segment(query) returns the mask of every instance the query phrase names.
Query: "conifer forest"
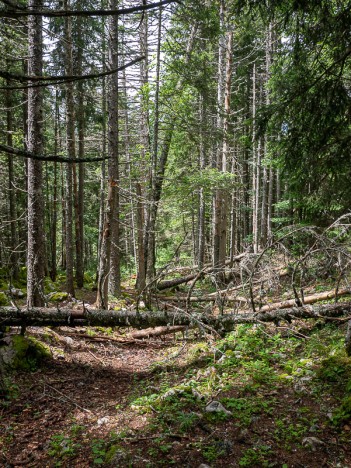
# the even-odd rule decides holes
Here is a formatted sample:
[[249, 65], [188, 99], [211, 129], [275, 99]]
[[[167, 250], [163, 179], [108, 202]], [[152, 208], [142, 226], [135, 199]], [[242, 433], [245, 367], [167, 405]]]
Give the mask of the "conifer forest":
[[208, 467], [350, 467], [351, 456], [351, 0], [0, 0], [0, 465], [6, 467]]

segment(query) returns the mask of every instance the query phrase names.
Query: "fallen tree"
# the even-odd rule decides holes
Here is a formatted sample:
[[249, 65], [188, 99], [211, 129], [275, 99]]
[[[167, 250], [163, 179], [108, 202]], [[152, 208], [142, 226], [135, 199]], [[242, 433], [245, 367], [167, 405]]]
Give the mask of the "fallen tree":
[[[206, 275], [212, 273], [217, 269], [214, 267], [210, 267], [208, 268], [204, 268], [203, 271], [198, 271], [192, 274], [182, 277], [175, 278], [171, 280], [167, 280], [161, 281], [157, 284], [157, 289], [161, 291], [167, 289], [181, 285], [186, 283], [197, 278], [200, 279]], [[232, 262], [239, 262], [248, 254], [242, 253], [231, 260], [227, 260], [224, 264], [228, 265]]]
[[329, 318], [340, 317], [351, 313], [351, 302], [339, 303], [341, 304], [322, 305], [318, 307], [307, 306], [257, 313], [226, 314], [218, 316], [194, 313], [159, 311], [155, 312], [147, 311], [142, 312], [127, 310], [116, 311], [96, 310], [82, 310], [35, 308], [21, 310], [11, 307], [0, 307], [0, 320], [1, 326], [78, 326], [130, 327], [142, 329], [160, 326], [205, 326], [221, 332], [228, 332], [234, 330], [237, 324], [249, 324], [263, 322], [274, 322], [281, 320]]
[[[345, 288], [338, 290], [333, 290], [315, 294], [308, 296], [304, 297], [303, 301], [305, 305], [315, 303], [324, 300], [335, 299], [333, 298], [342, 296], [349, 295], [351, 292], [350, 288]], [[265, 305], [258, 310], [259, 313], [278, 309], [282, 309], [292, 307], [296, 304], [296, 299], [291, 299], [283, 301], [269, 304]]]
[[[229, 302], [247, 302], [246, 297], [243, 301], [243, 298], [239, 296], [234, 296], [230, 295], [232, 292], [245, 289], [241, 283], [240, 285], [216, 291], [212, 293], [206, 295], [198, 296], [191, 296], [189, 302], [211, 302], [216, 301], [218, 297], [222, 297]], [[172, 280], [167, 281], [163, 281], [158, 285], [158, 289], [161, 290], [176, 286], [192, 280], [196, 278], [197, 274], [193, 274], [185, 277], [180, 278], [176, 278]], [[187, 301], [187, 295], [166, 296], [156, 295], [158, 299], [174, 301]], [[280, 268], [277, 273], [280, 278], [284, 277], [288, 275], [288, 271], [285, 269], [281, 270]], [[252, 282], [252, 285], [262, 284], [266, 280], [262, 279], [259, 279]], [[246, 254], [242, 254], [234, 258], [240, 261], [240, 259]], [[204, 274], [213, 272], [213, 268], [206, 270]], [[174, 283], [177, 281], [181, 281], [176, 284]]]

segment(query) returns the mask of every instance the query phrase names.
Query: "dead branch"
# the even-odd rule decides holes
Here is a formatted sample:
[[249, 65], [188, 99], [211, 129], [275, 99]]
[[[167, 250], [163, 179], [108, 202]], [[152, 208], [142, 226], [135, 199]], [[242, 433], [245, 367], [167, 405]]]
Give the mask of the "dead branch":
[[[337, 290], [333, 290], [312, 295], [304, 297], [304, 304], [312, 304], [323, 300], [327, 300], [346, 295], [351, 294], [351, 290], [348, 288]], [[290, 299], [284, 301], [268, 304], [262, 307], [258, 311], [259, 313], [278, 309], [282, 309], [296, 306], [296, 299]]]
[[149, 4], [131, 7], [112, 10], [97, 9], [95, 10], [48, 10], [50, 9], [40, 10], [26, 9], [18, 8], [17, 5], [13, 5], [11, 8], [17, 8], [17, 12], [12, 9], [0, 11], [0, 17], [15, 18], [33, 16], [56, 17], [74, 17], [111, 16], [118, 16], [132, 13], [145, 11], [164, 6], [173, 3], [179, 3], [179, 0], [165, 0]]
[[[198, 272], [183, 277], [177, 278], [170, 280], [165, 280], [158, 283], [157, 288], [159, 290], [164, 290], [170, 288], [175, 287], [179, 285], [184, 284], [196, 278], [200, 279], [199, 278], [208, 274], [212, 273], [216, 268], [212, 266], [208, 268], [204, 268], [200, 276]], [[244, 253], [234, 257], [233, 261], [239, 262], [248, 254]], [[232, 261], [230, 260], [226, 261], [226, 265]]]
[[184, 332], [187, 328], [187, 326], [183, 326], [182, 325], [178, 326], [162, 326], [153, 328], [149, 328], [144, 330], [132, 332], [130, 336], [135, 339], [147, 339], [145, 338], [164, 336], [164, 335], [169, 334], [180, 332]]

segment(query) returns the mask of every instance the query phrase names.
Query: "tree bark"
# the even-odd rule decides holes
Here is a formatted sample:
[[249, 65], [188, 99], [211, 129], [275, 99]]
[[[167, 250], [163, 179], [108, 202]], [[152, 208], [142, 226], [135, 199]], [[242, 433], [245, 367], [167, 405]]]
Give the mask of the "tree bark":
[[[84, 188], [85, 166], [83, 163], [78, 165], [78, 184], [76, 181], [74, 186], [78, 187], [75, 191], [75, 212], [76, 254], [76, 280], [78, 288], [82, 288], [84, 284]], [[77, 85], [77, 119], [78, 135], [78, 159], [83, 159], [84, 157], [85, 120], [84, 115], [84, 88], [83, 81], [79, 81]], [[77, 18], [77, 42], [78, 46], [77, 51], [77, 75], [82, 75], [82, 62], [83, 58], [82, 35], [83, 18]]]
[[19, 326], [24, 324], [28, 326], [80, 326], [125, 327], [146, 328], [160, 326], [178, 325], [189, 326], [206, 326], [223, 333], [233, 331], [238, 324], [247, 324], [275, 322], [279, 320], [308, 319], [329, 318], [340, 317], [351, 313], [351, 302], [337, 304], [319, 306], [312, 309], [312, 306], [291, 308], [282, 310], [276, 310], [264, 313], [227, 314], [218, 316], [199, 314], [172, 313], [163, 311], [138, 313], [137, 311], [124, 310], [120, 311], [94, 310], [84, 310], [34, 308], [19, 310], [13, 307], [0, 307], [0, 318], [3, 326]]
[[[44, 305], [44, 299], [43, 288], [45, 256], [44, 241], [44, 212], [42, 186], [43, 181], [42, 170], [42, 162], [33, 160], [28, 160], [28, 234], [27, 257], [27, 305], [29, 308]], [[27, 143], [28, 151], [38, 154], [42, 154], [43, 150], [43, 119], [42, 110], [43, 106], [42, 91], [40, 88], [29, 88], [28, 93], [28, 136]], [[30, 16], [28, 20], [28, 74], [32, 76], [41, 76], [43, 63], [42, 22], [42, 18]], [[28, 4], [29, 8], [38, 9], [42, 8], [43, 4], [42, 0], [30, 0]]]
[[[351, 292], [350, 288], [345, 288], [338, 290], [333, 290], [312, 295], [304, 297], [304, 304], [312, 304], [319, 301], [331, 299], [342, 296], [350, 294]], [[259, 313], [273, 310], [286, 308], [293, 307], [296, 303], [296, 299], [289, 299], [289, 300], [268, 304], [265, 305], [258, 310]]]
[[[140, 61], [140, 80], [143, 86], [141, 96], [140, 122], [141, 142], [141, 149], [142, 165], [147, 165], [148, 154], [151, 154], [150, 143], [149, 120], [149, 110], [150, 106], [148, 84], [149, 79], [148, 60], [149, 56], [148, 37], [148, 14], [145, 12], [142, 23], [140, 26], [140, 48], [141, 56], [145, 56], [145, 61]], [[145, 194], [145, 186], [150, 178], [150, 171], [142, 166], [140, 178], [144, 182], [136, 184], [137, 200], [137, 204], [138, 256], [138, 262], [136, 286], [139, 293], [145, 290], [146, 284], [146, 266], [148, 242], [148, 215], [149, 209], [142, 200], [143, 194], [150, 202], [151, 194]], [[148, 0], [145, 0], [146, 5]]]
[[[104, 215], [103, 232], [101, 241], [97, 293], [97, 306], [103, 308], [108, 308], [108, 303], [109, 281], [112, 294], [118, 295], [120, 292], [120, 276], [119, 223], [119, 194], [118, 139], [118, 77], [116, 73], [109, 77], [108, 96], [108, 153], [109, 157], [108, 172], [108, 191], [106, 207]], [[108, 65], [109, 69], [117, 68], [118, 62], [118, 52], [117, 48], [118, 30], [118, 24], [117, 17], [111, 17], [109, 20], [109, 61]], [[110, 6], [116, 5], [116, 0], [110, 0]]]
[[[120, 245], [120, 225], [119, 220], [120, 212], [119, 185], [120, 181], [119, 170], [119, 138], [118, 115], [118, 73], [114, 73], [109, 79], [108, 102], [108, 145], [109, 165], [108, 169], [109, 175], [109, 189], [111, 189], [111, 210], [107, 211], [110, 216], [110, 226], [111, 230], [110, 235], [110, 260], [108, 278], [108, 288], [110, 293], [116, 297], [120, 295], [121, 289], [121, 283], [120, 260], [121, 256]], [[108, 47], [109, 53], [109, 69], [118, 69], [118, 17], [114, 16], [109, 19], [109, 43]], [[110, 0], [111, 9], [117, 8], [118, 0]]]
[[[11, 275], [14, 280], [18, 280], [19, 266], [19, 256], [17, 252], [18, 246], [19, 245], [18, 238], [17, 221], [16, 192], [14, 180], [14, 171], [13, 156], [8, 154], [8, 179], [9, 201], [9, 210], [10, 232], [10, 248], [11, 252], [9, 258], [9, 262], [12, 266], [11, 269]], [[5, 102], [7, 118], [7, 145], [13, 147], [13, 139], [12, 135], [13, 129], [13, 121], [12, 98], [11, 90], [7, 90], [6, 93]], [[9, 80], [7, 80], [7, 84], [9, 84]]]
[[[65, 238], [66, 244], [66, 291], [74, 297], [75, 293], [74, 288], [74, 278], [73, 274], [74, 266], [73, 228], [73, 177], [72, 166], [67, 163], [66, 170], [66, 227], [66, 234]], [[66, 145], [68, 156], [75, 159], [75, 117], [74, 106], [73, 83], [66, 83]], [[72, 39], [72, 29], [71, 18], [67, 17], [65, 21], [65, 72], [68, 75], [73, 75]], [[68, 0], [65, 0], [64, 7], [67, 10], [69, 6]]]

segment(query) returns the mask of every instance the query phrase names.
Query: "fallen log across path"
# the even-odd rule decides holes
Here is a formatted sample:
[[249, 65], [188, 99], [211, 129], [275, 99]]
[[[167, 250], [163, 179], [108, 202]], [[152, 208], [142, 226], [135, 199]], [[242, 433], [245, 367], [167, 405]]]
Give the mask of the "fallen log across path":
[[149, 327], [182, 325], [189, 326], [199, 326], [204, 325], [220, 332], [228, 332], [234, 330], [237, 324], [251, 324], [261, 322], [274, 322], [278, 320], [309, 319], [348, 316], [351, 312], [351, 302], [340, 303], [315, 307], [310, 306], [296, 307], [259, 313], [226, 314], [217, 316], [195, 313], [155, 311], [145, 311], [141, 312], [126, 310], [117, 311], [95, 310], [83, 310], [35, 308], [18, 310], [12, 307], [0, 307], [0, 326], [75, 326], [130, 327], [144, 329]]
[[[333, 298], [351, 294], [350, 288], [343, 288], [343, 289], [327, 291], [321, 293], [317, 293], [309, 296], [304, 296], [304, 305], [315, 303], [319, 301], [333, 299]], [[267, 304], [260, 308], [257, 312], [264, 312], [278, 309], [282, 309], [292, 307], [296, 304], [295, 299], [290, 299], [284, 301], [268, 304]]]

